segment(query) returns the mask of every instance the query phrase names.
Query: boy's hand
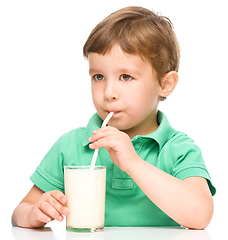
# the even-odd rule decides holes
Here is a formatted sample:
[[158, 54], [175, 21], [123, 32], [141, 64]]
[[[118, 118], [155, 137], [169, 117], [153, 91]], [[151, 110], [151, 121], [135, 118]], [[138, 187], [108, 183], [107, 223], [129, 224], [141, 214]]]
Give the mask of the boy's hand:
[[108, 126], [99, 129], [93, 132], [93, 136], [89, 138], [89, 142], [94, 142], [88, 146], [92, 149], [94, 149], [104, 147], [109, 153], [110, 156], [113, 162], [123, 171], [127, 172], [136, 161], [140, 159], [134, 148], [130, 138], [127, 134], [113, 127]]
[[58, 221], [62, 221], [64, 219], [62, 215], [68, 215], [69, 211], [65, 206], [67, 202], [67, 199], [65, 195], [61, 192], [57, 190], [47, 192], [41, 195], [39, 199], [37, 200], [33, 206], [29, 215], [29, 220], [31, 225], [35, 227], [39, 227], [44, 225], [55, 219]]

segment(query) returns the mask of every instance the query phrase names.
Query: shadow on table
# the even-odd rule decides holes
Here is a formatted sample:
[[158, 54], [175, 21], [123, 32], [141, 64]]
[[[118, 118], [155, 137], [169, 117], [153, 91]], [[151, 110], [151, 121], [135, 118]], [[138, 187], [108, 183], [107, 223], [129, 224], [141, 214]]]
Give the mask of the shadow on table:
[[65, 232], [65, 230], [60, 228], [55, 229], [55, 228], [46, 227], [38, 229], [27, 229], [15, 227], [12, 227], [12, 233], [13, 239], [18, 240], [64, 240], [64, 239], [69, 240], [123, 240], [151, 240], [186, 240], [211, 240], [209, 233], [205, 230], [190, 230], [183, 228], [155, 227], [110, 227], [104, 228], [104, 232], [90, 233], [73, 233]]
[[104, 228], [104, 232], [92, 233], [72, 233], [66, 232], [66, 240], [84, 240], [88, 239], [97, 240], [123, 240], [121, 239], [128, 240], [147, 240], [151, 239], [162, 240], [193, 240], [191, 239], [198, 240], [211, 240], [209, 233], [205, 230], [190, 230], [183, 228], [174, 228], [152, 227], [146, 227], [142, 228], [136, 227], [133, 228], [129, 227], [127, 228], [121, 227], [117, 228]]
[[29, 229], [16, 227], [12, 227], [12, 235], [14, 239], [21, 240], [57, 240], [57, 239], [54, 234], [53, 230], [49, 227], [45, 227], [38, 229]]

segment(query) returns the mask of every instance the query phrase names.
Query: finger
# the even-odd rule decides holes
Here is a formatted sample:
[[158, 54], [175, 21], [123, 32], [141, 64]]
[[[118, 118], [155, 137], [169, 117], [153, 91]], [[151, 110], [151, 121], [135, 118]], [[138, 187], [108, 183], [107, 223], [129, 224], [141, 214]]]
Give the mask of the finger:
[[112, 127], [107, 127], [109, 126], [102, 128], [101, 128], [93, 132], [93, 137], [92, 135], [89, 139], [90, 142], [95, 142], [100, 140], [101, 139], [106, 137], [107, 136], [113, 135], [113, 134], [117, 133], [116, 129]]
[[89, 144], [89, 148], [92, 149], [98, 149], [104, 146], [100, 143], [96, 142]]
[[67, 199], [65, 195], [61, 192], [56, 190], [55, 191], [47, 192], [44, 195], [44, 202], [47, 202], [50, 206], [46, 205], [48, 204], [44, 204], [41, 206], [41, 210], [45, 213], [46, 213], [53, 218], [59, 221], [62, 221], [63, 219], [62, 215], [64, 215], [66, 216], [69, 212], [65, 205], [67, 201]]
[[41, 204], [40, 209], [43, 213], [44, 214], [50, 217], [51, 218], [56, 219], [58, 221], [62, 221], [63, 219], [63, 217], [57, 209], [53, 206], [55, 204], [51, 205], [49, 202], [45, 202], [45, 201]]
[[95, 142], [89, 145], [89, 146], [91, 149], [95, 149], [103, 147], [104, 147], [108, 152], [110, 148], [115, 148], [116, 144], [116, 142], [114, 138], [113, 136], [113, 138], [109, 136], [107, 137], [102, 138]]
[[56, 190], [53, 191], [52, 192], [51, 190], [50, 195], [60, 203], [63, 205], [66, 205], [67, 201], [67, 197], [60, 191]]
[[33, 212], [33, 215], [36, 220], [33, 220], [32, 219], [32, 223], [35, 227], [36, 224], [33, 223], [33, 221], [37, 222], [35, 221], [37, 221], [45, 223], [47, 223], [51, 222], [51, 220], [50, 216], [48, 216], [42, 212], [39, 208], [35, 208]]
[[68, 210], [65, 206], [65, 205], [67, 202], [67, 198], [62, 192], [58, 191], [53, 191], [51, 192], [50, 193], [50, 199], [49, 197], [48, 201], [52, 207], [53, 206], [60, 214], [67, 216], [65, 215], [68, 215], [69, 211]]

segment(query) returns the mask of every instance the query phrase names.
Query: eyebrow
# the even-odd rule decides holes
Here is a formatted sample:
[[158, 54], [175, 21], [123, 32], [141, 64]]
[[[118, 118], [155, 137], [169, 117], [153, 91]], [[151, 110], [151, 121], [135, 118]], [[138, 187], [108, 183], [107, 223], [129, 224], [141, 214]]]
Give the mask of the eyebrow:
[[[127, 74], [127, 73], [132, 74], [141, 75], [141, 73], [137, 70], [133, 69], [122, 68], [118, 69], [118, 71], [124, 74], [124, 73]], [[89, 69], [89, 74], [92, 75], [95, 73], [102, 73], [102, 70], [97, 68], [93, 68]]]
[[89, 70], [89, 74], [92, 75], [94, 73], [100, 73], [101, 71], [101, 70], [96, 68], [92, 68], [90, 69]]
[[132, 74], [141, 75], [141, 74], [138, 70], [129, 68], [130, 69], [125, 68], [122, 68], [118, 70], [123, 73], [127, 73]]

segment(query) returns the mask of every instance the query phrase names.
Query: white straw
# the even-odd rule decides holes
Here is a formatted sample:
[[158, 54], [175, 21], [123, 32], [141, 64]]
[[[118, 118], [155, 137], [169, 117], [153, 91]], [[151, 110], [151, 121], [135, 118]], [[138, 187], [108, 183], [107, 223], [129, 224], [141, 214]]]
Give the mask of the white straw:
[[[98, 154], [99, 149], [95, 149], [91, 163], [90, 169], [93, 170], [95, 166], [96, 161]], [[106, 126], [108, 122], [111, 118], [113, 116], [114, 112], [110, 112], [106, 118], [103, 122], [101, 128]]]

